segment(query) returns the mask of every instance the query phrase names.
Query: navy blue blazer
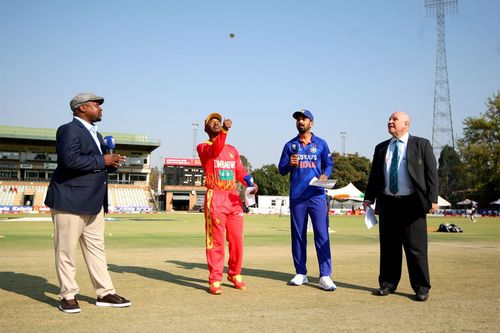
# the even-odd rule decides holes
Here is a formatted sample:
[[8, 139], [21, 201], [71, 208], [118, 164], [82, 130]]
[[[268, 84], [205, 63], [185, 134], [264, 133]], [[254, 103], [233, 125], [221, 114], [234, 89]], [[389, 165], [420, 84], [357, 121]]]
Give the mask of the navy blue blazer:
[[[422, 211], [425, 215], [429, 211], [433, 203], [437, 203], [438, 195], [438, 184], [437, 163], [430, 143], [427, 139], [410, 135], [408, 140], [407, 149], [407, 162], [409, 175], [414, 188], [421, 204]], [[384, 205], [385, 171], [385, 160], [386, 154], [390, 141], [389, 139], [377, 145], [375, 148], [370, 175], [365, 193], [365, 200], [369, 200], [373, 203], [377, 199], [376, 209], [376, 213], [380, 213]]]
[[[107, 212], [108, 208], [108, 197], [107, 192], [108, 172], [115, 169], [105, 167], [104, 158], [87, 128], [77, 118], [72, 121], [59, 127], [56, 136], [57, 167], [53, 174], [46, 197], [45, 203], [48, 207], [77, 214], [90, 215], [97, 215], [102, 208]], [[101, 134], [97, 132], [102, 152], [106, 152], [106, 147]]]

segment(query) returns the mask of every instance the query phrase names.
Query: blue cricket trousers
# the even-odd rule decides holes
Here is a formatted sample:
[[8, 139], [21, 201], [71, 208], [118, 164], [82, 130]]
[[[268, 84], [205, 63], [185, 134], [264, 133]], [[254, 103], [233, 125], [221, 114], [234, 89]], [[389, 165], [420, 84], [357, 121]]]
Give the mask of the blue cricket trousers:
[[291, 233], [292, 253], [296, 274], [307, 274], [306, 262], [307, 260], [307, 230], [308, 216], [310, 216], [313, 228], [315, 245], [319, 266], [320, 276], [330, 276], [332, 272], [331, 254], [328, 229], [328, 210], [326, 196], [324, 194], [305, 199], [290, 199], [291, 225]]

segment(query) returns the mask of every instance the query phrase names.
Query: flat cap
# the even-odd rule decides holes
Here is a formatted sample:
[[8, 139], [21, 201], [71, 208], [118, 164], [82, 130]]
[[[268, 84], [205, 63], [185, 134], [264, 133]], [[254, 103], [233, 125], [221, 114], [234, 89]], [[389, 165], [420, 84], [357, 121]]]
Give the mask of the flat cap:
[[96, 102], [100, 105], [104, 103], [104, 98], [91, 93], [81, 93], [77, 95], [70, 101], [70, 106], [71, 110], [75, 111], [80, 106], [88, 102], [92, 101]]

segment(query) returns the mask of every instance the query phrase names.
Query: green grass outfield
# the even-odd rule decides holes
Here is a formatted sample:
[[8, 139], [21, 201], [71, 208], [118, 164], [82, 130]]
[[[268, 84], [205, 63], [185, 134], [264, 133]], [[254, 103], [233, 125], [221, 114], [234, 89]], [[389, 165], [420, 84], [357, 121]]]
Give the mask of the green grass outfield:
[[[80, 332], [143, 332], [148, 331], [171, 332], [306, 332], [456, 332], [500, 332], [500, 218], [479, 218], [477, 223], [471, 223], [468, 218], [429, 218], [429, 248], [432, 290], [428, 302], [414, 302], [405, 267], [402, 280], [395, 294], [385, 297], [371, 296], [372, 290], [377, 287], [378, 265], [378, 228], [366, 229], [362, 217], [331, 217], [331, 240], [334, 268], [333, 278], [339, 288], [334, 293], [317, 289], [318, 269], [311, 233], [309, 238], [308, 263], [310, 282], [307, 286], [293, 287], [285, 285], [294, 274], [290, 250], [289, 217], [251, 215], [245, 216], [245, 236], [244, 275], [249, 288], [241, 292], [224, 283], [224, 295], [214, 296], [207, 293], [207, 273], [204, 252], [204, 222], [202, 213], [172, 213], [168, 214], [109, 215], [106, 227], [106, 244], [109, 268], [117, 291], [134, 302], [130, 308], [120, 309], [99, 308], [94, 305], [95, 297], [82, 256], [77, 259], [77, 280], [81, 289], [78, 299], [83, 312], [71, 315], [57, 311], [58, 285], [54, 267], [51, 215], [0, 215], [0, 332], [55, 332], [61, 330]], [[460, 234], [434, 232], [440, 223], [456, 223], [465, 231]]]

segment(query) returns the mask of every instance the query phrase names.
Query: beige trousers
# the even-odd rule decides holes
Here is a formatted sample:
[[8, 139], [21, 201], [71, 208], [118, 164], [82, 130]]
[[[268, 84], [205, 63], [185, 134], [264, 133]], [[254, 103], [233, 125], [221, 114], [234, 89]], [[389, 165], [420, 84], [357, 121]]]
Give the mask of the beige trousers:
[[59, 298], [72, 299], [79, 293], [79, 288], [75, 280], [76, 270], [76, 253], [77, 243], [79, 242], [90, 277], [95, 290], [98, 297], [116, 293], [111, 278], [107, 269], [107, 262], [105, 253], [104, 238], [104, 231], [105, 223], [103, 210], [100, 211], [98, 215], [79, 215], [55, 209], [51, 209], [51, 213], [54, 226], [54, 235], [55, 261], [57, 276], [61, 287], [59, 295]]

